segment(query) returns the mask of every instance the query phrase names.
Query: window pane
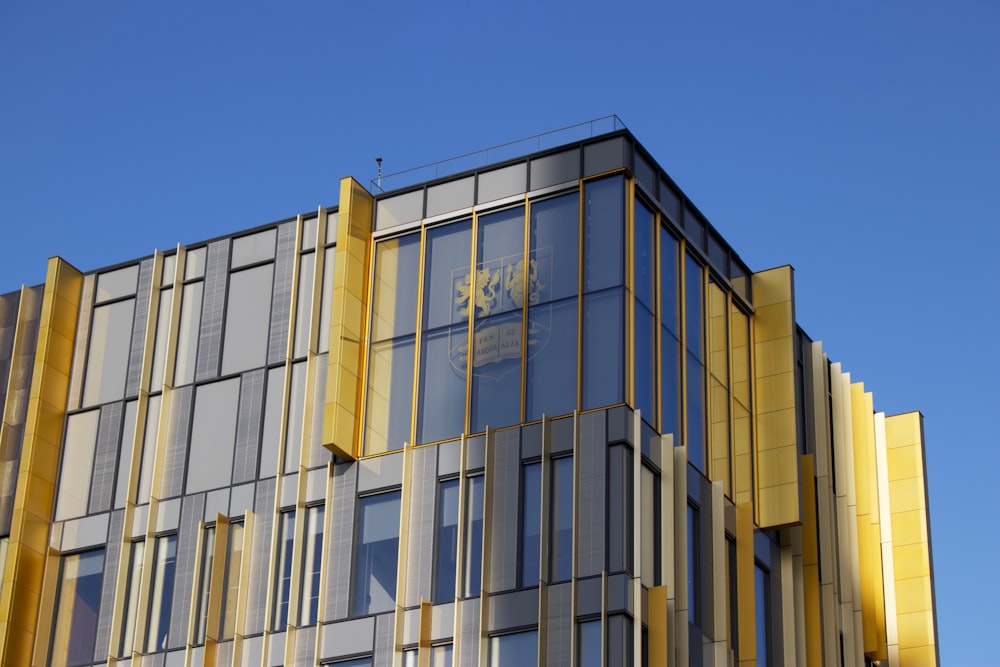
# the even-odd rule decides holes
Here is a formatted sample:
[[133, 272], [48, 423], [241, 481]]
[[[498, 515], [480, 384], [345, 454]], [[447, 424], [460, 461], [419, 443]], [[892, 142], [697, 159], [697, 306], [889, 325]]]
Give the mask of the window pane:
[[431, 647], [431, 659], [430, 663], [431, 667], [452, 667], [453, 663], [453, 644], [444, 644]]
[[150, 502], [152, 468], [154, 462], [156, 441], [157, 441], [161, 402], [161, 395], [149, 396], [143, 440], [141, 466], [138, 491], [137, 504], [143, 504]]
[[258, 233], [233, 239], [231, 264], [232, 268], [267, 260], [273, 259], [275, 254], [275, 245], [277, 230], [273, 228]]
[[195, 249], [188, 250], [186, 256], [185, 265], [184, 280], [191, 280], [204, 277], [207, 255], [207, 247], [203, 246]]
[[689, 352], [687, 358], [687, 430], [688, 460], [699, 470], [704, 472], [705, 427], [704, 394], [704, 366]]
[[283, 397], [285, 374], [285, 366], [269, 369], [267, 376], [267, 384], [264, 408], [264, 420], [262, 436], [259, 477], [264, 478], [272, 477], [277, 474], [279, 444], [280, 438], [280, 425], [283, 409]]
[[129, 569], [127, 577], [127, 590], [124, 609], [122, 637], [118, 655], [124, 657], [131, 656], [134, 649], [135, 626], [138, 608], [139, 595], [142, 578], [142, 574], [145, 542], [141, 541], [132, 543]]
[[429, 229], [426, 235], [427, 242], [424, 275], [424, 328], [432, 328], [465, 321], [469, 314], [468, 305], [471, 293], [468, 285], [470, 281], [471, 220]]
[[477, 237], [477, 272], [475, 278], [475, 318], [483, 317], [515, 309], [520, 310], [524, 302], [524, 266], [523, 261], [524, 239], [524, 207], [519, 207], [483, 216], [478, 219], [479, 229]]
[[88, 503], [94, 454], [99, 422], [100, 410], [92, 410], [87, 412], [70, 415], [67, 421], [64, 451], [58, 491], [55, 519], [60, 520], [85, 515]]
[[549, 553], [550, 559], [550, 582], [568, 581], [572, 576], [573, 536], [573, 459], [570, 455], [551, 460], [550, 519]]
[[585, 296], [584, 300], [583, 365], [583, 410], [617, 404], [623, 402], [623, 366], [624, 344], [623, 328], [624, 316], [621, 289], [615, 289]]
[[94, 308], [86, 376], [83, 404], [88, 406], [122, 399], [124, 395], [133, 324], [134, 298]]
[[416, 312], [420, 250], [420, 233], [416, 233], [380, 242], [376, 246], [376, 254], [372, 304], [373, 313], [372, 326], [372, 340], [376, 341], [414, 333], [416, 328]]
[[204, 529], [202, 544], [202, 556], [199, 574], [199, 582], [197, 592], [198, 596], [198, 608], [195, 620], [195, 627], [194, 644], [204, 643], [206, 636], [211, 577], [214, 554], [215, 532], [215, 526], [209, 526]]
[[310, 328], [316, 253], [312, 253], [302, 254], [300, 259], [299, 276], [293, 351], [293, 357], [305, 356], [308, 350], [310, 336], [311, 332]]
[[434, 589], [433, 599], [435, 603], [450, 601], [454, 599], [457, 562], [458, 519], [459, 501], [459, 479], [454, 479], [441, 482], [438, 489], [437, 526]]
[[662, 226], [660, 232], [660, 309], [661, 323], [678, 336], [678, 277], [677, 240]]
[[235, 631], [236, 616], [243, 546], [243, 523], [233, 523], [229, 525], [228, 544], [222, 595], [223, 595], [220, 612], [220, 639], [225, 640], [233, 639]]
[[483, 432], [487, 426], [497, 428], [520, 423], [522, 320], [519, 310], [492, 317], [477, 320], [474, 342], [470, 432]]
[[99, 615], [100, 600], [103, 578], [104, 549], [83, 553], [63, 557], [59, 592], [55, 608], [56, 614], [50, 664], [54, 667], [71, 667], [93, 663]]
[[421, 368], [420, 395], [416, 440], [418, 444], [438, 441], [458, 436], [464, 431], [465, 393], [465, 372], [468, 334], [465, 323], [424, 334]]
[[231, 273], [226, 314], [226, 327], [222, 371], [223, 375], [259, 367], [265, 365], [267, 348], [273, 275], [273, 264]]
[[198, 282], [185, 285], [183, 289], [175, 362], [174, 387], [192, 383], [194, 376], [203, 291], [203, 282]]
[[577, 663], [579, 667], [601, 667], [601, 621], [599, 619], [578, 623]]
[[538, 646], [537, 631], [522, 632], [490, 637], [489, 654], [489, 667], [522, 667], [530, 665], [536, 665], [538, 660]]
[[634, 311], [635, 322], [634, 357], [635, 407], [640, 410], [643, 418], [650, 424], [655, 424], [656, 420], [655, 407], [655, 374], [657, 366], [655, 352], [655, 327], [653, 314], [637, 301]]
[[95, 302], [99, 303], [105, 301], [135, 294], [137, 287], [137, 281], [139, 270], [139, 264], [120, 269], [99, 275], [97, 279], [97, 288]]
[[300, 627], [317, 624], [318, 620], [318, 607], [322, 549], [324, 529], [325, 506], [318, 505], [306, 508], [306, 529], [302, 568], [299, 622]]
[[535, 287], [530, 293], [537, 293], [537, 300], [529, 300], [529, 305], [575, 296], [578, 292], [579, 240], [579, 193], [575, 193], [531, 203], [530, 257], [534, 265], [531, 269]]
[[198, 386], [196, 390], [191, 433], [187, 479], [187, 494], [228, 486], [232, 478], [232, 465], [235, 440], [240, 378], [236, 377], [225, 381]]
[[540, 527], [541, 505], [541, 463], [531, 463], [523, 466], [521, 516], [522, 534], [521, 587], [529, 587], [538, 585], [540, 573]]
[[661, 363], [661, 386], [662, 390], [661, 403], [661, 430], [664, 434], [669, 433], [674, 435], [674, 445], [680, 445], [680, 381], [679, 343], [666, 327], [661, 327], [661, 342], [662, 346]]
[[369, 359], [368, 384], [365, 418], [365, 455], [400, 449], [409, 441], [412, 409], [414, 349], [414, 340], [411, 336], [372, 345]]
[[398, 554], [400, 502], [400, 491], [359, 498], [359, 542], [356, 553], [355, 573], [352, 602], [352, 612], [355, 617], [392, 610], [395, 602]]
[[156, 538], [153, 568], [152, 589], [150, 595], [148, 626], [149, 630], [146, 643], [146, 652], [157, 652], [165, 650], [167, 642], [176, 565], [176, 534]]
[[653, 214], [643, 203], [637, 200], [635, 204], [634, 231], [635, 264], [634, 269], [634, 290], [636, 298], [651, 311], [654, 307], [654, 289], [653, 254], [654, 250], [653, 237]]
[[286, 475], [297, 471], [300, 463], [304, 420], [307, 362], [302, 361], [292, 365], [291, 384], [288, 407], [288, 418], [285, 443], [284, 458], [284, 471]]
[[585, 191], [584, 291], [589, 292], [622, 284], [624, 276], [624, 194], [623, 181], [619, 176], [586, 183]]
[[756, 651], [758, 667], [769, 667], [771, 663], [770, 658], [770, 644], [769, 640], [771, 620], [769, 581], [770, 577], [769, 572], [763, 568], [759, 564], [755, 564], [755, 595], [756, 635]]
[[154, 346], [153, 363], [149, 388], [153, 392], [162, 390], [165, 379], [164, 375], [168, 338], [168, 330], [171, 318], [173, 289], [165, 289], [160, 292], [159, 299], [159, 306], [157, 314], [157, 326]]
[[632, 567], [632, 469], [632, 451], [623, 445], [615, 445], [608, 449], [608, 567], [609, 573], [631, 571]]
[[324, 250], [323, 284], [322, 289], [318, 338], [318, 354], [329, 353], [330, 341], [330, 324], [333, 302], [334, 277], [336, 249], [331, 247]]
[[295, 517], [295, 511], [286, 511], [279, 514], [277, 553], [275, 575], [277, 579], [275, 588], [271, 630], [277, 632], [284, 631], [288, 622], [288, 611], [292, 570], [292, 555], [294, 535]]
[[482, 548], [483, 530], [484, 490], [484, 479], [482, 475], [467, 478], [466, 491], [466, 516], [465, 561], [464, 565], [465, 579], [464, 595], [468, 597], [477, 596], [481, 593]]
[[686, 258], [685, 295], [686, 317], [686, 343], [688, 351], [693, 354], [699, 360], [703, 360], [703, 320], [704, 314], [702, 284], [702, 267], [688, 254]]
[[570, 413], [576, 408], [577, 344], [577, 298], [530, 307], [529, 311], [527, 363], [525, 385], [525, 420], [530, 421], [539, 420], [545, 414], [551, 417]]

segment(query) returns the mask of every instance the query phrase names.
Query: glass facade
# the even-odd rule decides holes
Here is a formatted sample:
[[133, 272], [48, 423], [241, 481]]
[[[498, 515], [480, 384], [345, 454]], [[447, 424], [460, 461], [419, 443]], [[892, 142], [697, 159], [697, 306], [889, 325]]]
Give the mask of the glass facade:
[[[2, 462], [10, 491], [0, 495], [0, 562], [38, 580], [4, 592], [11, 610], [42, 609], [43, 645], [31, 649], [38, 664], [92, 667], [123, 660], [176, 667], [214, 654], [217, 664], [372, 664], [489, 665], [654, 663], [670, 623], [657, 605], [679, 576], [669, 565], [687, 561], [687, 643], [671, 645], [668, 664], [706, 664], [710, 646], [726, 646], [732, 663], [785, 664], [794, 629], [781, 626], [810, 572], [826, 571], [841, 545], [814, 527], [818, 516], [843, 522], [815, 463], [839, 442], [833, 413], [861, 419], [843, 396], [843, 375], [794, 324], [790, 272], [753, 274], [630, 134], [619, 132], [374, 197], [358, 185], [336, 210], [317, 212], [79, 276], [74, 312], [55, 322], [40, 302], [56, 289], [39, 289], [35, 310], [0, 294], [0, 400], [4, 405]], [[791, 582], [774, 559], [813, 526], [815, 544]], [[28, 498], [13, 460], [21, 454], [31, 477], [45, 483]], [[795, 340], [797, 356], [783, 373], [785, 340]], [[793, 521], [769, 520], [773, 508], [795, 508]], [[28, 510], [40, 547], [23, 541]], [[739, 636], [739, 619], [751, 613], [757, 630]], [[790, 377], [792, 404], [776, 406]], [[772, 427], [788, 413], [796, 418], [791, 429]], [[57, 325], [67, 341], [44, 342]], [[773, 288], [787, 274], [787, 298]]]

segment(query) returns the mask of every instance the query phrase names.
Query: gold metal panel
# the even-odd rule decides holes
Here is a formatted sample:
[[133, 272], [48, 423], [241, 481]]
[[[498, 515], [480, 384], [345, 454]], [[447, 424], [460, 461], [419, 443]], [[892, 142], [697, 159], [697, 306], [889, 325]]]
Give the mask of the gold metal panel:
[[902, 649], [911, 647], [932, 645], [934, 641], [933, 615], [930, 610], [901, 614], [897, 615], [900, 647]]
[[817, 515], [816, 490], [813, 455], [803, 455], [801, 459], [802, 477], [802, 497], [803, 513], [801, 531], [802, 545], [802, 574], [805, 652], [807, 665], [819, 667], [823, 666], [822, 643], [822, 614], [820, 596], [819, 561], [819, 541]]
[[890, 482], [902, 479], [911, 478], [922, 476], [923, 470], [923, 461], [921, 449], [918, 445], [908, 445], [895, 448], [887, 451], [887, 458], [888, 478]]
[[[791, 335], [794, 331], [793, 305], [789, 299], [784, 301], [765, 306], [757, 306], [754, 315], [755, 324], [754, 339], [755, 344], [765, 341], [773, 341], [782, 339]], [[754, 294], [756, 299], [756, 290]]]
[[[74, 344], [82, 277], [78, 271], [58, 257], [49, 260], [38, 331], [22, 449], [14, 500], [10, 538], [0, 597], [0, 619], [7, 621], [0, 637], [0, 663], [7, 665], [28, 665], [30, 661], [43, 584], [48, 527], [53, 508], [57, 466], [51, 459], [57, 458], [65, 407], [68, 396], [68, 380], [73, 356], [65, 354], [66, 340], [51, 341], [57, 335], [68, 340], [70, 350]], [[19, 314], [15, 335], [15, 345], [26, 324], [23, 309]], [[30, 351], [22, 348], [20, 354], [30, 356]]]
[[363, 364], [364, 336], [367, 314], [368, 271], [372, 223], [373, 197], [353, 178], [343, 178], [340, 184], [340, 202], [335, 260], [330, 329], [330, 342], [323, 426], [323, 444], [337, 456], [353, 460], [359, 455], [360, 417], [363, 398]]
[[737, 503], [736, 508], [736, 531], [738, 634], [737, 661], [740, 666], [756, 667], [756, 624], [754, 554], [754, 543], [753, 508], [750, 503]]
[[891, 521], [892, 527], [892, 546], [899, 547], [914, 544], [926, 543], [928, 539], [926, 513], [921, 509], [892, 513]]
[[931, 583], [929, 577], [915, 577], [901, 580], [896, 585], [896, 602], [897, 614], [913, 613], [919, 611], [926, 611], [926, 602], [931, 596]]
[[905, 667], [936, 667], [938, 663], [936, 650], [934, 646], [922, 646], [918, 647], [902, 649], [898, 650], [899, 659], [898, 664]]
[[648, 637], [649, 665], [667, 665], [669, 660], [668, 631], [668, 620], [669, 616], [667, 586], [656, 586], [649, 589], [647, 594], [648, 614]]

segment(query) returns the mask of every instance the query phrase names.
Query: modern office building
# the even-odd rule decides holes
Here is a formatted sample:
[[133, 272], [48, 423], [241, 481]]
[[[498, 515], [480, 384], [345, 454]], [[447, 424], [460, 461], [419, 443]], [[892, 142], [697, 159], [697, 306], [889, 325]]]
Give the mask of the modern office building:
[[312, 665], [444, 666], [809, 665], [933, 665], [938, 661], [921, 415], [875, 413], [872, 396], [796, 324], [791, 267], [752, 271], [626, 129], [592, 134], [590, 124], [570, 142], [499, 161], [385, 191], [345, 177], [335, 206], [88, 272], [53, 257], [44, 284], [0, 296], [0, 563], [0, 648], [3, 665], [174, 667]]

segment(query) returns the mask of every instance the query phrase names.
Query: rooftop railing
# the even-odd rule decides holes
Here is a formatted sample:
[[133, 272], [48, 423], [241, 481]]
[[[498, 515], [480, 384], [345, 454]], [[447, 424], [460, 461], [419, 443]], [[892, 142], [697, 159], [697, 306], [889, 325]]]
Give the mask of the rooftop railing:
[[531, 153], [627, 128], [616, 115], [609, 115], [482, 149], [454, 157], [396, 172], [381, 175], [370, 180], [370, 190], [377, 194], [406, 187], [413, 184], [501, 162]]

